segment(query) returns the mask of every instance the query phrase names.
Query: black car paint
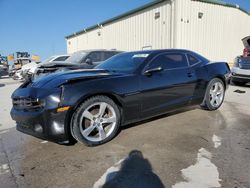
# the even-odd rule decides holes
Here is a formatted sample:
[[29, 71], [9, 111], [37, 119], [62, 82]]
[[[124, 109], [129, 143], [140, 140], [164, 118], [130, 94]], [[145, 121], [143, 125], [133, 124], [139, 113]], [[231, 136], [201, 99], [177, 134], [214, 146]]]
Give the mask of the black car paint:
[[[208, 82], [213, 78], [218, 77], [222, 79], [227, 87], [228, 75], [231, 71], [226, 63], [212, 63], [193, 52], [182, 50], [156, 50], [150, 51], [150, 55], [142, 65], [134, 73], [121, 73], [111, 72], [104, 70], [81, 70], [52, 74], [38, 80], [33, 83], [26, 83], [15, 91], [12, 96], [12, 99], [19, 98], [37, 98], [43, 101], [46, 105], [42, 108], [34, 112], [26, 109], [20, 111], [13, 107], [11, 113], [12, 118], [17, 121], [17, 129], [25, 133], [41, 138], [51, 140], [57, 142], [64, 142], [69, 140], [70, 136], [70, 126], [71, 116], [76, 108], [85, 100], [91, 96], [100, 95], [106, 95], [115, 101], [122, 111], [122, 125], [125, 125], [152, 117], [163, 114], [170, 110], [187, 105], [194, 105], [201, 104], [203, 100]], [[191, 54], [201, 61], [191, 67], [168, 70], [164, 70], [150, 74], [144, 74], [148, 64], [155, 56], [169, 51], [174, 52], [187, 53]], [[56, 108], [66, 106], [71, 106], [67, 112], [57, 113]], [[42, 125], [43, 129], [43, 133], [39, 133], [34, 129], [36, 124]]]

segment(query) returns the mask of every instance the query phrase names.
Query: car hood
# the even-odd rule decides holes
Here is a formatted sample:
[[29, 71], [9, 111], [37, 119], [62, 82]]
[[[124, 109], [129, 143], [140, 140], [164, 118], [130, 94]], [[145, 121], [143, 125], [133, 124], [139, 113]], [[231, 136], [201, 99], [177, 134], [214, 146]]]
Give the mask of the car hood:
[[74, 63], [70, 63], [63, 61], [52, 61], [54, 62], [40, 64], [39, 67], [40, 68], [55, 68], [59, 67], [57, 68], [62, 67], [72, 67], [79, 66], [79, 64]]
[[96, 69], [84, 69], [80, 70], [77, 70], [64, 72], [54, 73], [38, 79], [33, 81], [31, 85], [31, 87], [41, 88], [42, 87], [48, 88], [55, 87], [59, 87], [60, 85], [74, 81], [81, 80], [89, 80], [101, 78], [106, 77], [108, 77], [112, 75], [119, 75], [119, 73], [113, 73], [106, 70]]
[[248, 36], [242, 39], [242, 40], [244, 47], [250, 50], [250, 36]]

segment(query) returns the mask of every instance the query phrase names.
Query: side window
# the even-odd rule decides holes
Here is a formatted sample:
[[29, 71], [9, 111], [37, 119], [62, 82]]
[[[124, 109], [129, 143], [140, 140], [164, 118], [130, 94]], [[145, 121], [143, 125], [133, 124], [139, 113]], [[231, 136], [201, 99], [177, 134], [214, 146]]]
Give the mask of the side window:
[[102, 52], [91, 52], [88, 56], [87, 58], [89, 58], [93, 61], [91, 62], [97, 62], [102, 61]]
[[104, 52], [104, 56], [103, 61], [106, 60], [115, 55], [115, 53], [113, 52]]
[[189, 60], [189, 65], [191, 66], [200, 62], [200, 60], [189, 54], [187, 54], [188, 62]]
[[161, 66], [164, 69], [169, 69], [178, 68], [187, 67], [188, 65], [187, 60], [185, 55], [180, 53], [165, 53], [167, 54], [162, 54], [158, 56], [150, 63], [150, 67], [157, 67]]

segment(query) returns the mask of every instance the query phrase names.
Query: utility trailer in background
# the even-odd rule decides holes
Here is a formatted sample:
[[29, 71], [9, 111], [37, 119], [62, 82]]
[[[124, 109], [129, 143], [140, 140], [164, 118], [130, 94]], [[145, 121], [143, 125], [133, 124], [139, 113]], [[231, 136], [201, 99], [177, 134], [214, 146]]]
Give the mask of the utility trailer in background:
[[8, 72], [9, 68], [7, 56], [1, 56], [0, 54], [0, 79], [3, 75], [4, 76], [8, 75]]
[[30, 54], [27, 52], [16, 52], [16, 56], [14, 60], [14, 67], [15, 69], [19, 69], [24, 65], [31, 62], [32, 61], [30, 57]]

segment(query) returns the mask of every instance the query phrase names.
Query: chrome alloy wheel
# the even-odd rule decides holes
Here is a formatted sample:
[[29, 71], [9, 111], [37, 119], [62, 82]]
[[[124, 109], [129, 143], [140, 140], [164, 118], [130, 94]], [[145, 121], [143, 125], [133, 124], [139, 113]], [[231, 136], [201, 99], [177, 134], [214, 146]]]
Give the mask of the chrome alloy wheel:
[[97, 142], [102, 141], [111, 135], [115, 128], [117, 121], [116, 113], [115, 112], [114, 108], [110, 105], [104, 102], [99, 102], [91, 105], [87, 108], [84, 111], [81, 116], [80, 121], [80, 131], [83, 137], [88, 140], [93, 142]]
[[220, 106], [223, 101], [224, 95], [224, 87], [222, 83], [220, 82], [215, 82], [212, 86], [210, 90], [210, 104], [214, 107], [216, 108]]

